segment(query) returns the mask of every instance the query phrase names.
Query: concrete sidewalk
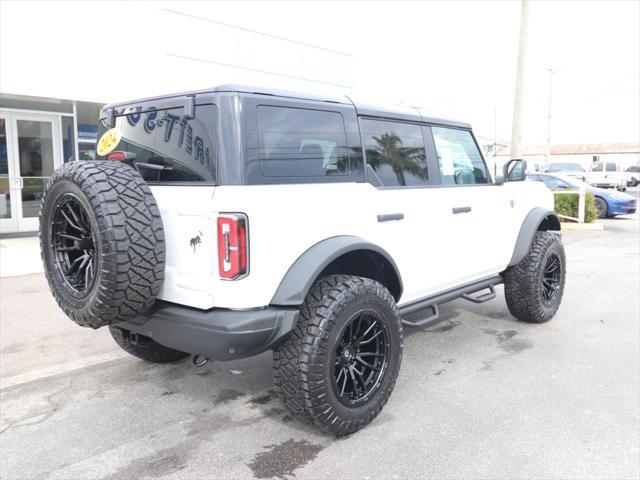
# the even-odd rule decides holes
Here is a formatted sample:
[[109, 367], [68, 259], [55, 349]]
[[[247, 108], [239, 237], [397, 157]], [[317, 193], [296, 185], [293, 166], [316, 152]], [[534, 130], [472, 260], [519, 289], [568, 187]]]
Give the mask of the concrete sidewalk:
[[0, 239], [0, 277], [4, 277], [17, 276], [43, 272], [43, 266], [40, 257], [40, 249], [38, 236], [34, 235], [29, 237], [11, 238]]

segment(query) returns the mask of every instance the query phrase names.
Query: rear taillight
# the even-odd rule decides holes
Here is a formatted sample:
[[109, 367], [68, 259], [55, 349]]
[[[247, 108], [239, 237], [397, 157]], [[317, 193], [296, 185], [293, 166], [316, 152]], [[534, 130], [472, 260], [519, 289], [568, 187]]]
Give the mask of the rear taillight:
[[131, 161], [136, 159], [136, 155], [134, 152], [122, 151], [115, 151], [107, 155], [107, 160], [112, 161]]
[[222, 279], [233, 280], [243, 277], [248, 273], [248, 223], [247, 218], [244, 214], [235, 213], [220, 215], [217, 220], [219, 273]]

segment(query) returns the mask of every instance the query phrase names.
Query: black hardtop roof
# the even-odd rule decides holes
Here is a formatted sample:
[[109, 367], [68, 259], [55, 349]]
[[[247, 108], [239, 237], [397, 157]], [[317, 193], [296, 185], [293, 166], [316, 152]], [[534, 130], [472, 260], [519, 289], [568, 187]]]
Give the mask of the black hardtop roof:
[[110, 108], [141, 104], [155, 100], [163, 100], [209, 93], [224, 93], [222, 92], [253, 94], [278, 97], [352, 105], [356, 108], [358, 115], [386, 119], [435, 124], [470, 129], [470, 124], [456, 120], [432, 116], [418, 107], [382, 107], [361, 102], [346, 95], [339, 96], [323, 95], [317, 94], [235, 84], [225, 84], [211, 88], [143, 98], [129, 101], [113, 103], [104, 106], [103, 110]]

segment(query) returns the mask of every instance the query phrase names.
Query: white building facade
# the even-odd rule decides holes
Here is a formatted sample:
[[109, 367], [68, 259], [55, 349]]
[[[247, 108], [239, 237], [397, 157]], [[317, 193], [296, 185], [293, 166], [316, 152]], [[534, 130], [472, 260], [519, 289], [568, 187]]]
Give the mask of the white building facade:
[[275, 32], [257, 31], [242, 25], [222, 22], [216, 15], [216, 3], [144, 2], [44, 2], [2, 2], [0, 8], [0, 234], [35, 231], [38, 227], [37, 218], [42, 190], [50, 174], [67, 160], [92, 158], [94, 154], [97, 117], [100, 107], [106, 103], [232, 83], [317, 92], [321, 94], [351, 94], [353, 57], [347, 53], [322, 47], [321, 40], [315, 45], [280, 36]]

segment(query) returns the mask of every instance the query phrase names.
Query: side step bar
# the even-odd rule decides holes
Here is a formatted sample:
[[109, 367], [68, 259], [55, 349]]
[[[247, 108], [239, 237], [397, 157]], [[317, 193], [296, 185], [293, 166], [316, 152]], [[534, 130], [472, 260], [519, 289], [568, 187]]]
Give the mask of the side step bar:
[[[455, 299], [460, 298], [476, 303], [483, 303], [496, 297], [495, 286], [503, 283], [503, 278], [499, 275], [492, 277], [456, 288], [412, 303], [399, 308], [403, 325], [411, 327], [421, 327], [436, 322], [439, 317], [439, 312], [438, 305]], [[424, 318], [416, 321], [409, 321], [404, 318], [405, 316], [428, 309], [432, 312]], [[489, 292], [476, 296], [471, 295], [485, 289], [489, 289]]]

